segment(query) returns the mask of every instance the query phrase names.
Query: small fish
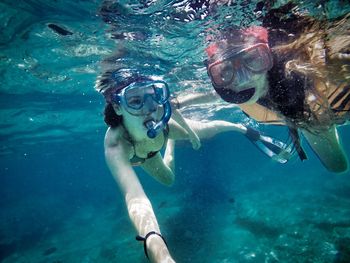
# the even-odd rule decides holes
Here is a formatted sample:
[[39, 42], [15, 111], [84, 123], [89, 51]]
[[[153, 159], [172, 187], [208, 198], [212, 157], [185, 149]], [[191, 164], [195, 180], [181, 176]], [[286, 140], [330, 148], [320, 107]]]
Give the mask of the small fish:
[[70, 35], [74, 34], [73, 33], [55, 24], [50, 23], [49, 25], [48, 23], [48, 27], [54, 31], [55, 33], [65, 36]]

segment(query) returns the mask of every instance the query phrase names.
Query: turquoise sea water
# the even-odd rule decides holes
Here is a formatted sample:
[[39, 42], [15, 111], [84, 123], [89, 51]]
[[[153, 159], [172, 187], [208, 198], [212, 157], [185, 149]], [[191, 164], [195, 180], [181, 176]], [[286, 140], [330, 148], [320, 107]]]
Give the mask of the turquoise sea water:
[[[259, 24], [260, 12], [255, 9], [259, 1], [232, 1], [231, 5], [218, 6], [214, 9], [199, 8], [200, 4], [188, 1], [119, 1], [108, 26], [98, 14], [102, 1], [18, 1], [1, 0], [0, 5], [0, 109], [1, 113], [0, 178], [0, 262], [8, 263], [67, 262], [114, 262], [121, 263], [147, 262], [141, 244], [134, 239], [136, 234], [129, 221], [123, 199], [105, 164], [103, 152], [103, 138], [106, 127], [103, 121], [103, 99], [93, 88], [95, 79], [99, 71], [99, 60], [121, 48], [125, 62], [164, 76], [173, 92], [190, 92], [194, 90], [211, 90], [203, 63], [206, 38], [211, 27], [223, 24]], [[283, 165], [270, 160], [239, 134], [226, 133], [204, 141], [200, 150], [194, 151], [188, 143], [179, 143], [176, 149], [176, 182], [172, 188], [163, 187], [137, 168], [138, 173], [157, 216], [163, 234], [166, 238], [173, 257], [178, 263], [295, 262], [350, 262], [350, 174], [333, 174], [326, 171], [304, 141], [309, 159], [302, 163], [296, 158]], [[185, 109], [186, 116], [198, 119], [224, 119], [232, 121], [246, 121], [237, 108], [219, 105]], [[300, 9], [317, 15], [325, 11], [329, 18], [350, 12], [348, 1], [304, 1]], [[339, 130], [345, 150], [350, 155], [350, 127], [342, 126]], [[286, 130], [258, 127], [278, 137], [286, 138]], [[67, 31], [52, 30], [52, 23]]]

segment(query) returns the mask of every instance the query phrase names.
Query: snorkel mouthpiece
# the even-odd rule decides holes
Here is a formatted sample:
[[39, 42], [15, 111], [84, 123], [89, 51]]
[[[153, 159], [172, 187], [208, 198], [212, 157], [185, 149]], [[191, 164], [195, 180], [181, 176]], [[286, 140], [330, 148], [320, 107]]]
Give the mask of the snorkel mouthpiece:
[[147, 134], [148, 137], [150, 138], [154, 138], [163, 130], [170, 119], [171, 115], [171, 107], [169, 101], [168, 101], [164, 104], [163, 105], [164, 109], [164, 113], [160, 121], [156, 123], [155, 121], [151, 120], [145, 123], [146, 128], [148, 129]]

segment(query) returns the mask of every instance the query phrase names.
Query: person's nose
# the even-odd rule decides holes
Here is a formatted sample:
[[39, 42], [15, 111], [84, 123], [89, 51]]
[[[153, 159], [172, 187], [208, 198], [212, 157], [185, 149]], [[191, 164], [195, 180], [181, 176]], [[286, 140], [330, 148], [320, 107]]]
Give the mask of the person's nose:
[[153, 96], [146, 96], [145, 101], [145, 105], [149, 110], [151, 112], [155, 112], [157, 110], [157, 106], [152, 97]]

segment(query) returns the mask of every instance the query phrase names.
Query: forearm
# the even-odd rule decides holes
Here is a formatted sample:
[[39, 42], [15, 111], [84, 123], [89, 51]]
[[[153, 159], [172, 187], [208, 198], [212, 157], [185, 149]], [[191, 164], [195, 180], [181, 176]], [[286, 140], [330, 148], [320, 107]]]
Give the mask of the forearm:
[[208, 122], [201, 122], [188, 119], [186, 119], [186, 120], [190, 126], [201, 139], [205, 139], [210, 138], [220, 133], [227, 132], [232, 132], [230, 131], [238, 132], [246, 135], [247, 129], [244, 125], [237, 123], [233, 123], [225, 121], [219, 120], [215, 120]]
[[139, 235], [146, 235], [150, 231], [155, 231], [159, 232], [158, 224], [156, 219], [150, 202], [146, 195], [140, 182], [138, 179], [136, 174], [130, 165], [124, 165], [120, 162], [119, 165], [114, 165], [118, 162], [116, 160], [111, 166], [111, 162], [107, 159], [111, 172], [117, 182], [120, 189], [125, 197], [126, 206], [129, 214], [129, 216]]
[[[151, 204], [147, 197], [144, 194], [144, 196], [129, 198], [126, 195], [126, 200], [129, 216], [137, 231], [141, 237], [146, 237], [148, 233], [153, 231], [161, 235], [160, 229]], [[144, 245], [148, 256], [151, 261], [157, 263], [174, 262], [170, 255], [166, 244], [160, 236], [156, 234], [151, 234], [146, 240], [142, 241], [147, 243]]]
[[[144, 191], [134, 171], [130, 171], [127, 175], [128, 179], [126, 184], [122, 182], [124, 180], [117, 180], [119, 184], [122, 188], [125, 198], [126, 205], [130, 219], [136, 230], [138, 235], [144, 238], [149, 232], [154, 231], [161, 235], [158, 223], [151, 204]], [[171, 261], [171, 257], [166, 245], [162, 239], [158, 236], [152, 235], [145, 241], [143, 241], [147, 243], [143, 245], [145, 245], [147, 253], [151, 261], [155, 263], [166, 262], [175, 262]]]
[[181, 127], [185, 129], [189, 136], [189, 140], [190, 139], [194, 137], [198, 137], [193, 130], [188, 124], [186, 120], [179, 111], [180, 110], [174, 109], [173, 111], [173, 115], [172, 117]]
[[165, 152], [164, 151], [164, 156], [163, 158], [165, 165], [169, 167], [174, 174], [175, 168], [175, 148], [175, 140], [169, 139], [168, 139]]
[[216, 92], [212, 91], [211, 92], [199, 93], [193, 93], [181, 96], [181, 95], [176, 97], [176, 103], [178, 108], [181, 108], [192, 105], [201, 104], [211, 103], [217, 101], [219, 98]]
[[[149, 232], [154, 231], [157, 233], [161, 234], [158, 223], [151, 204], [144, 191], [134, 171], [129, 171], [127, 183], [126, 184], [122, 182], [124, 180], [117, 180], [118, 183], [125, 197], [126, 206], [128, 211], [129, 217], [136, 230], [138, 235], [144, 238]], [[166, 245], [162, 239], [158, 236], [152, 234], [146, 241], [145, 247], [150, 260], [155, 263], [166, 262], [173, 262], [170, 255]]]
[[154, 231], [159, 232], [159, 227], [151, 204], [146, 195], [138, 196], [131, 197], [130, 195], [126, 195], [125, 199], [129, 216], [139, 235], [144, 236], [150, 231]]
[[[130, 163], [128, 156], [130, 156], [131, 146], [119, 139], [118, 130], [113, 130], [109, 129], [106, 134], [105, 141], [105, 155], [107, 164], [122, 193], [125, 198], [126, 205], [130, 219], [140, 236], [145, 237], [150, 232], [154, 231], [160, 234], [159, 227], [151, 204], [145, 193], [141, 184], [135, 172]], [[171, 258], [167, 247], [162, 238], [156, 235], [151, 235], [145, 242], [145, 248], [149, 255], [151, 262], [157, 263], [174, 262]]]

